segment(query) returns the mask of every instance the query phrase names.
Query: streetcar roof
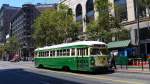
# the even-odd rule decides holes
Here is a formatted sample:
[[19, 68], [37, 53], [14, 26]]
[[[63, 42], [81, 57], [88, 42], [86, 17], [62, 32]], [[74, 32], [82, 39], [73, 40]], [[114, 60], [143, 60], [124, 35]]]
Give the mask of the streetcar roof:
[[83, 45], [87, 46], [98, 45], [106, 45], [106, 43], [97, 41], [78, 41], [76, 42], [68, 43], [64, 43], [56, 45], [51, 46], [47, 46], [40, 48], [35, 49], [35, 51], [40, 50], [54, 49], [58, 48], [62, 48], [66, 47], [77, 46], [81, 45], [85, 46]]

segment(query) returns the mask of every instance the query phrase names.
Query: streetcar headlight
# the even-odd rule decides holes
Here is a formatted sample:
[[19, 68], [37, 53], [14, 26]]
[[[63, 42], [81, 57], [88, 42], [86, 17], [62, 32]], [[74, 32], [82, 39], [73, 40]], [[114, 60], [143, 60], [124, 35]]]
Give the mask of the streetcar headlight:
[[91, 60], [91, 65], [94, 65], [95, 63], [95, 61], [93, 60]]

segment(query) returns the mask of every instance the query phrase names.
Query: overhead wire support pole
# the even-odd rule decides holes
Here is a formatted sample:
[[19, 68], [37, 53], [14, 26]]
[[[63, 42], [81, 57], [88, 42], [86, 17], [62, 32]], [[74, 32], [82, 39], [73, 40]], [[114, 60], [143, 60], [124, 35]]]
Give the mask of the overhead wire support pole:
[[138, 48], [138, 56], [139, 58], [141, 54], [140, 47], [140, 26], [139, 21], [140, 23], [139, 14], [139, 0], [136, 0], [136, 12], [137, 24], [137, 36], [138, 40], [137, 44]]

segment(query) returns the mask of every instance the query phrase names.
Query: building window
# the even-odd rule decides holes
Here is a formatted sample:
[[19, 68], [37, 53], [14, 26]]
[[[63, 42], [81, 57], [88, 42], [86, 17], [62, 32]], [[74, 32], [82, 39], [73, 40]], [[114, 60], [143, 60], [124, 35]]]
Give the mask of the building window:
[[87, 0], [86, 5], [86, 11], [87, 13], [94, 10], [94, 7], [93, 0]]
[[76, 17], [81, 16], [82, 16], [82, 8], [81, 4], [78, 4], [76, 8]]

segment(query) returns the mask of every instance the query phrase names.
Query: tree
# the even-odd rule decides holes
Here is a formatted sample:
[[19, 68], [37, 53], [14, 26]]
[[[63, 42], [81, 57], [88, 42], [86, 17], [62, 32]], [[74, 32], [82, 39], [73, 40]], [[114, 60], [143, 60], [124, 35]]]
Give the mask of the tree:
[[[17, 52], [20, 47], [20, 45], [17, 38], [14, 36], [9, 38], [7, 43], [5, 43], [2, 47], [1, 45], [0, 52], [2, 56], [3, 54], [6, 58], [10, 56], [11, 55], [12, 55]], [[4, 60], [6, 60], [5, 58]]]
[[73, 21], [73, 15], [71, 9], [64, 5], [59, 5], [59, 10], [51, 9], [52, 10], [47, 10], [41, 13], [41, 14], [35, 21], [34, 26], [33, 24], [34, 29], [33, 38], [34, 38], [36, 43], [36, 47], [40, 47], [42, 46], [56, 44], [61, 43], [68, 38], [70, 38], [75, 39], [78, 33], [78, 29], [80, 27], [78, 27], [79, 25]]
[[0, 59], [2, 59], [2, 55], [3, 55], [5, 51], [5, 47], [6, 46], [2, 45], [0, 47]]
[[115, 10], [115, 18], [114, 16], [115, 20], [116, 20], [118, 21], [114, 21], [116, 25], [116, 26], [120, 27], [120, 28], [113, 30], [112, 34], [113, 36], [114, 38], [115, 36], [115, 40], [126, 40], [130, 39], [130, 31], [124, 28], [121, 24], [124, 20], [126, 20], [127, 16], [126, 12], [127, 14], [126, 7], [125, 8], [124, 4], [116, 4], [118, 3], [114, 4]]
[[122, 30], [117, 33], [119, 33], [118, 36], [119, 36], [118, 39], [121, 40], [126, 40], [130, 39], [130, 31], [126, 29], [120, 29]]
[[118, 30], [120, 31], [113, 32], [113, 36], [115, 37], [115, 41], [122, 40], [126, 40], [130, 39], [130, 34], [129, 30], [125, 29], [121, 28], [123, 29]]
[[111, 41], [111, 38], [113, 34], [112, 30], [119, 30], [121, 27], [120, 23], [119, 25], [119, 20], [117, 19], [109, 13], [109, 9], [111, 6], [111, 4], [107, 1], [109, 0], [96, 0], [96, 8], [98, 12], [99, 16], [98, 14], [98, 19], [89, 24], [87, 30], [89, 39], [96, 40], [98, 39], [102, 41], [107, 42]]
[[20, 45], [17, 38], [14, 36], [12, 37], [10, 37], [8, 43], [7, 42], [4, 46], [6, 52], [16, 52], [20, 47]]

